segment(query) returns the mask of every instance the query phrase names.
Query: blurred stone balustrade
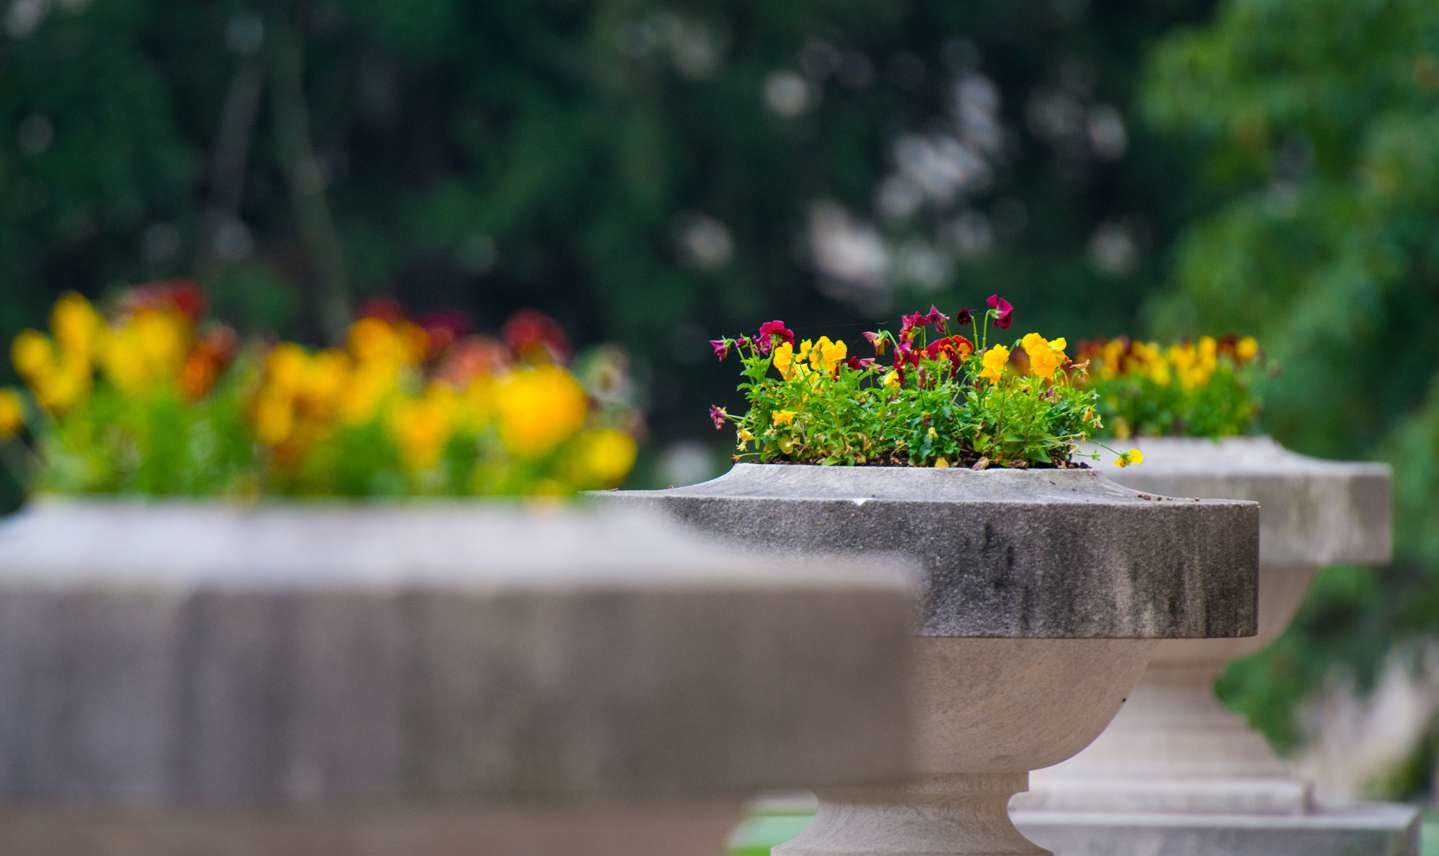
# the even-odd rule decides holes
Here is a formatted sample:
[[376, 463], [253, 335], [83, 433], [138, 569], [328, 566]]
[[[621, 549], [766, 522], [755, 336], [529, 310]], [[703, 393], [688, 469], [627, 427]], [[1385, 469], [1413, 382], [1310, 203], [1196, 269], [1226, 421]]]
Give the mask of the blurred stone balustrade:
[[760, 788], [878, 783], [908, 773], [911, 578], [897, 562], [792, 561], [708, 544], [657, 517], [622, 510], [528, 509], [495, 503], [221, 505], [220, 503], [40, 502], [0, 526], [0, 851], [8, 856], [400, 856], [577, 855], [716, 856], [745, 799]]

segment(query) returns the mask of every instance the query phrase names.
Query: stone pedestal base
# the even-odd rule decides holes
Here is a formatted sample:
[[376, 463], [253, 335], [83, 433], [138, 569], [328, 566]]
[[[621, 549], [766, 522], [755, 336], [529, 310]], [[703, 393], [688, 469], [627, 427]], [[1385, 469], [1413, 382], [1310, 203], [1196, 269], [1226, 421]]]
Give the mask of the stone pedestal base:
[[1312, 814], [1291, 816], [1268, 815], [1071, 813], [1056, 811], [1012, 813], [1015, 823], [1028, 838], [1064, 856], [1240, 856], [1419, 856], [1419, 811], [1411, 806], [1385, 804], [1319, 805]]
[[1012, 796], [1028, 788], [1025, 773], [934, 776], [903, 786], [890, 788], [844, 789], [821, 792], [815, 821], [796, 838], [774, 849], [774, 856], [983, 856], [1050, 856], [1027, 840], [1014, 828], [1006, 808]]

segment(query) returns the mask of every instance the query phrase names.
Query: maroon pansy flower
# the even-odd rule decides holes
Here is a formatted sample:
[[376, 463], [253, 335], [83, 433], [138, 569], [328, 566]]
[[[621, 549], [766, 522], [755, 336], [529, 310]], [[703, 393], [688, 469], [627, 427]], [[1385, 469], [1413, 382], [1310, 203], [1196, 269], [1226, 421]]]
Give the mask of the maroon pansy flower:
[[709, 409], [709, 414], [716, 430], [723, 430], [727, 421], [727, 412], [722, 408], [712, 404]]
[[727, 358], [730, 352], [730, 341], [724, 338], [720, 339], [708, 340], [717, 359], [722, 362]]
[[793, 331], [786, 327], [782, 320], [773, 320], [760, 325], [757, 336], [759, 351], [763, 354], [768, 354], [774, 343], [774, 337], [778, 337], [793, 346], [795, 339]]
[[962, 327], [971, 325], [973, 321], [970, 311], [966, 308], [961, 308], [954, 317], [955, 323]]
[[995, 326], [999, 329], [1008, 329], [1012, 323], [1013, 306], [1006, 300], [996, 294], [992, 294], [986, 301], [988, 306], [995, 311]]

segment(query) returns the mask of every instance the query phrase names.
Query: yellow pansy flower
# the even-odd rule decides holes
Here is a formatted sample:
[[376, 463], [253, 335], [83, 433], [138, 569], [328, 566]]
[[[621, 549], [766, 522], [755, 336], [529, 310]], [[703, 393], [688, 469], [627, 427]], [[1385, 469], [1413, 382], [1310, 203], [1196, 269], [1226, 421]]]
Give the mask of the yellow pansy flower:
[[1141, 450], [1137, 448], [1132, 448], [1125, 452], [1121, 453], [1114, 463], [1117, 467], [1124, 468], [1129, 466], [1141, 464], [1144, 460], [1144, 456]]
[[772, 363], [783, 379], [788, 380], [793, 376], [795, 358], [793, 346], [787, 342], [782, 342], [774, 347], [772, 355]]
[[847, 357], [847, 345], [841, 340], [832, 342], [827, 336], [823, 336], [811, 347], [808, 341], [802, 343], [802, 351], [807, 357], [812, 368], [827, 375], [833, 374], [836, 369]]
[[993, 383], [998, 383], [1010, 359], [1010, 351], [1007, 347], [997, 344], [985, 351], [982, 357], [982, 369], [979, 376]]
[[782, 426], [791, 425], [794, 421], [796, 415], [794, 411], [790, 410], [777, 410], [772, 413], [772, 424], [775, 426]]
[[1068, 342], [1063, 337], [1048, 341], [1041, 335], [1032, 332], [1021, 338], [1021, 344], [1029, 358], [1031, 373], [1035, 376], [1050, 379], [1067, 358], [1064, 352]]

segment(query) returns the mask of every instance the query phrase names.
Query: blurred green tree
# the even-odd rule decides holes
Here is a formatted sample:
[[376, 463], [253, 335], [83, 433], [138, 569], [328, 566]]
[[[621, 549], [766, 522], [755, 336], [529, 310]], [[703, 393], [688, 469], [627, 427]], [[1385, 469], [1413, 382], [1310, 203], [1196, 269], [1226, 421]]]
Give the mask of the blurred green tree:
[[1368, 681], [1395, 640], [1439, 628], [1439, 316], [1439, 5], [1422, 0], [1227, 0], [1212, 24], [1171, 34], [1152, 56], [1143, 95], [1144, 110], [1156, 125], [1203, 152], [1204, 215], [1183, 233], [1176, 245], [1173, 290], [1150, 303], [1150, 318], [1169, 334], [1235, 326], [1258, 335], [1283, 372], [1264, 389], [1267, 428], [1294, 448], [1334, 457], [1382, 456], [1394, 464], [1399, 517], [1396, 563], [1380, 574], [1336, 568], [1323, 578], [1291, 633], [1269, 652], [1232, 672], [1224, 690], [1285, 746], [1299, 739], [1293, 705], [1317, 687], [1337, 660]]
[[1210, 0], [1167, 0], [1135, 7], [1117, 0], [883, 4], [846, 0], [757, 3], [643, 0], [425, 0], [224, 0], [185, 4], [30, 1], [12, 4], [4, 23], [0, 116], [14, 134], [0, 141], [0, 283], [12, 294], [0, 310], [0, 335], [39, 321], [55, 292], [168, 276], [199, 275], [227, 318], [306, 339], [331, 335], [366, 294], [398, 293], [413, 309], [460, 308], [493, 325], [524, 304], [552, 312], [583, 341], [623, 341], [650, 372], [654, 429], [661, 439], [702, 435], [706, 402], [733, 395], [731, 372], [706, 362], [705, 334], [750, 327], [772, 317], [850, 337], [910, 301], [977, 301], [994, 289], [1014, 295], [1023, 321], [1071, 334], [1120, 332], [1132, 324], [1143, 291], [1162, 271], [1160, 248], [1185, 211], [1181, 153], [1153, 145], [1131, 116], [1135, 67], [1146, 44], [1171, 24], [1202, 18]]

